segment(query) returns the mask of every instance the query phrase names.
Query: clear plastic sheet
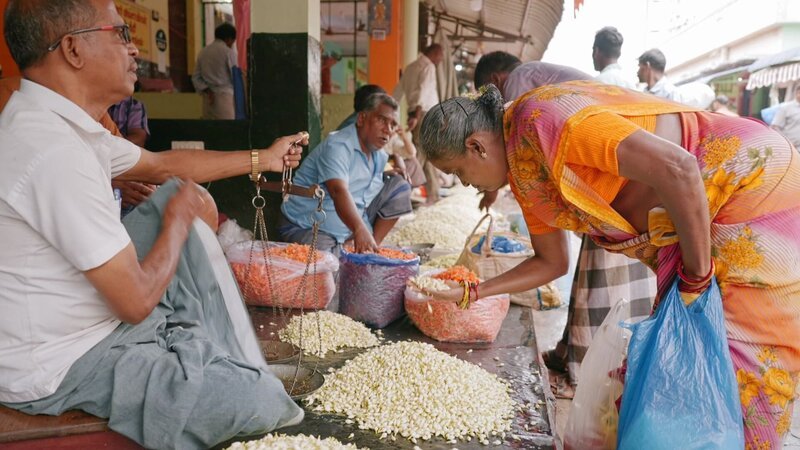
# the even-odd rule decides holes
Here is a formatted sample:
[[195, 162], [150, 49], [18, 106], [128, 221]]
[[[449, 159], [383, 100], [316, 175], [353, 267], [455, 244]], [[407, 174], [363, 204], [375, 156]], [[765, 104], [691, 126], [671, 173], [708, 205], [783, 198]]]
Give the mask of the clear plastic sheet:
[[[317, 250], [316, 275], [314, 275], [313, 262], [308, 268], [308, 274], [303, 291], [298, 293], [306, 270], [306, 264], [292, 259], [271, 255], [265, 260], [263, 241], [245, 241], [232, 245], [227, 252], [227, 258], [242, 293], [247, 304], [258, 306], [271, 306], [284, 308], [323, 309], [327, 307], [335, 292], [334, 273], [339, 269], [339, 263], [335, 256], [329, 252]], [[269, 242], [267, 249], [285, 249], [288, 244]], [[273, 296], [269, 280], [269, 272], [272, 272], [272, 287], [275, 291]]]
[[565, 450], [582, 450], [586, 449], [605, 450], [614, 450], [616, 446], [619, 416], [616, 403], [623, 393], [623, 375], [620, 369], [623, 365], [631, 333], [628, 329], [621, 326], [621, 322], [630, 320], [630, 300], [622, 299], [613, 306], [594, 336], [581, 365], [579, 383], [573, 400], [570, 407], [565, 433]]

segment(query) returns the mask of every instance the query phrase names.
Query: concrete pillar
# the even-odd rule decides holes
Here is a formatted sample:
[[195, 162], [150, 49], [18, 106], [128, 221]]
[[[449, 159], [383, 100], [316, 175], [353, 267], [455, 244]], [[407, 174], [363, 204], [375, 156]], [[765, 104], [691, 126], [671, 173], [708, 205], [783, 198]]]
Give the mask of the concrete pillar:
[[253, 32], [276, 33], [305, 33], [319, 41], [320, 37], [320, 0], [257, 0], [251, 2], [251, 24]]
[[259, 0], [251, 2], [251, 38], [249, 48], [250, 65], [248, 75], [251, 91], [251, 115], [254, 127], [260, 129], [262, 133], [273, 137], [306, 129], [310, 133], [312, 146], [319, 142], [320, 136], [320, 4], [319, 0]]
[[419, 26], [419, 0], [403, 0], [403, 27], [402, 34], [403, 42], [402, 46], [403, 50], [402, 55], [402, 67], [406, 66], [415, 60], [418, 54]]
[[[250, 0], [250, 14], [251, 35], [247, 47], [248, 62], [247, 73], [250, 118], [246, 133], [248, 145], [254, 148], [263, 148], [269, 146], [275, 138], [305, 130], [310, 133], [310, 144], [306, 151], [314, 148], [320, 141], [321, 126], [320, 115], [320, 12], [320, 0]], [[252, 226], [254, 211], [247, 196], [253, 193], [252, 183], [244, 176], [215, 183], [222, 200], [220, 210], [236, 218], [241, 226], [248, 228]], [[267, 206], [265, 210], [267, 230], [270, 240], [278, 240], [277, 224], [280, 213], [281, 194], [266, 193]], [[264, 173], [268, 179], [279, 180], [282, 175], [275, 173]]]

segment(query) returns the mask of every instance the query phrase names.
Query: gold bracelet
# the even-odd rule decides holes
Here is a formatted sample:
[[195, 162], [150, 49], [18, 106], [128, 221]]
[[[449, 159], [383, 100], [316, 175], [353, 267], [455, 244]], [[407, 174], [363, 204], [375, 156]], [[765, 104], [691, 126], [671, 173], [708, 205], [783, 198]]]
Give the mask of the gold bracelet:
[[458, 307], [463, 310], [469, 309], [470, 303], [470, 290], [468, 282], [460, 282], [464, 289], [464, 293], [462, 296], [461, 302], [458, 303]]
[[259, 168], [259, 153], [257, 149], [252, 149], [250, 153], [251, 164], [251, 168], [250, 179], [255, 183], [259, 182], [261, 174]]

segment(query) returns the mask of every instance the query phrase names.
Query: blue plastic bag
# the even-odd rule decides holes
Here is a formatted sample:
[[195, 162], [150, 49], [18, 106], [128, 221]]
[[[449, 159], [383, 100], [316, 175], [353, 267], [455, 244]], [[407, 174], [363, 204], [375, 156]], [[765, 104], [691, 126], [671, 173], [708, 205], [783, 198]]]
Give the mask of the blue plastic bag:
[[760, 111], [762, 120], [768, 125], [771, 125], [777, 112], [784, 104], [779, 104], [769, 107], [765, 108]]
[[[504, 236], [494, 236], [492, 240], [491, 250], [501, 253], [513, 253], [522, 252], [527, 249], [522, 243]], [[480, 254], [483, 245], [486, 237], [484, 234], [480, 239], [476, 245], [471, 249], [473, 253]]]
[[744, 445], [743, 423], [737, 384], [726, 338], [720, 291], [714, 278], [709, 289], [690, 305], [685, 306], [677, 289], [677, 280], [672, 286], [653, 316], [639, 323], [627, 325], [633, 332], [628, 351], [628, 363], [619, 421], [618, 450], [729, 449], [742, 449]]
[[418, 274], [420, 258], [418, 257], [408, 260], [394, 259], [371, 253], [350, 253], [343, 249], [340, 258], [339, 285], [339, 312], [373, 327], [382, 328], [404, 315], [404, 295], [407, 279]]
[[376, 253], [356, 253], [341, 249], [340, 260], [350, 263], [361, 265], [397, 266], [418, 266], [420, 261], [418, 256], [414, 258], [407, 260], [389, 258]]

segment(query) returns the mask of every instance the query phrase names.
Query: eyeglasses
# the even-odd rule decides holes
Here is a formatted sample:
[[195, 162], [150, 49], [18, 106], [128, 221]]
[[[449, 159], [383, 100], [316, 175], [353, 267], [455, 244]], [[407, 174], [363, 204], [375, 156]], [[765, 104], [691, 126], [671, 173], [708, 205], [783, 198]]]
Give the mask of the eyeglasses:
[[76, 30], [63, 35], [55, 42], [47, 48], [48, 52], [51, 52], [58, 48], [61, 42], [66, 36], [75, 35], [99, 31], [117, 31], [120, 38], [125, 44], [131, 43], [132, 39], [129, 26], [126, 23], [121, 25], [109, 25]]

